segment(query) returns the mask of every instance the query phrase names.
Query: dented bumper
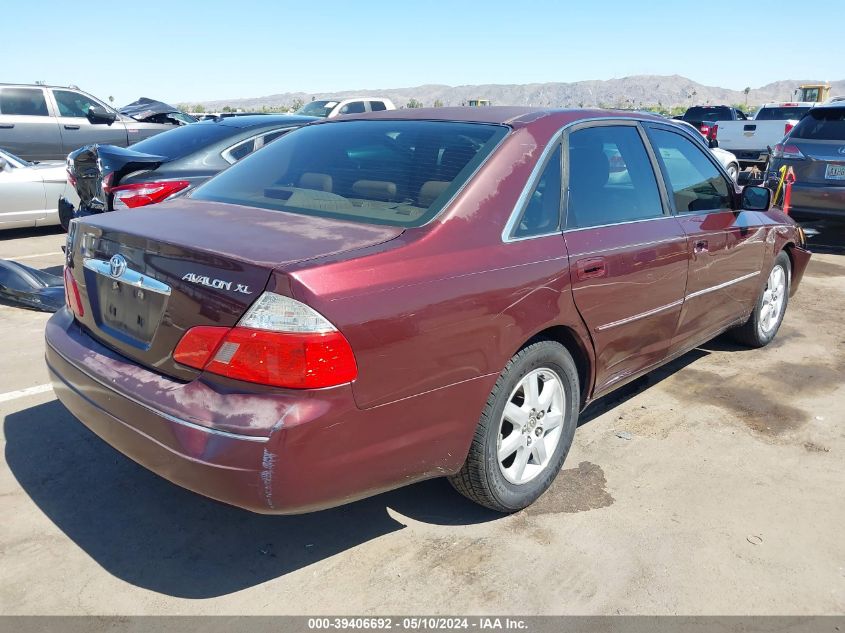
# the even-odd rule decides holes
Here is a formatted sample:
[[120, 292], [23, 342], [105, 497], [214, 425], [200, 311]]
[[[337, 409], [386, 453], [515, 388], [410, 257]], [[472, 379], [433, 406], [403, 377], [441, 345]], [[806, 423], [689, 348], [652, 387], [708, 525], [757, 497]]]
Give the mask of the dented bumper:
[[455, 418], [473, 420], [468, 414], [489, 392], [491, 379], [466, 383], [415, 398], [419, 407], [404, 401], [367, 410], [357, 409], [350, 385], [318, 390], [276, 390], [255, 386], [255, 391], [244, 392], [244, 384], [231, 381], [212, 382], [204, 377], [188, 382], [174, 380], [146, 368], [100, 344], [81, 328], [66, 308], [52, 316], [46, 327], [46, 360], [56, 395], [75, 417], [106, 442], [140, 464], [176, 484], [210, 498], [259, 513], [293, 514], [331, 507], [426, 478], [457, 471], [466, 455], [475, 425], [455, 423]]

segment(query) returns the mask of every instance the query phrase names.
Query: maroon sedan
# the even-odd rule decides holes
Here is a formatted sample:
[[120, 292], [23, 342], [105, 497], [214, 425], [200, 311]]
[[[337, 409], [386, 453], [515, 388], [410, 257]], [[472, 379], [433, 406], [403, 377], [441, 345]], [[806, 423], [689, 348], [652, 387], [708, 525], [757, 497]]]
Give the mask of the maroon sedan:
[[773, 339], [810, 258], [800, 228], [771, 204], [768, 189], [738, 188], [696, 135], [660, 118], [607, 111], [541, 111], [518, 108], [472, 108], [384, 112], [306, 126], [257, 151], [184, 198], [151, 208], [75, 221], [68, 237], [66, 274], [67, 304], [46, 326], [47, 361], [58, 398], [92, 431], [133, 459], [177, 484], [227, 503], [264, 513], [294, 513], [329, 507], [430, 477], [447, 475], [459, 492], [490, 508], [511, 512], [529, 505], [552, 484], [571, 446], [580, 411], [591, 401], [730, 329], [743, 343], [760, 348]]

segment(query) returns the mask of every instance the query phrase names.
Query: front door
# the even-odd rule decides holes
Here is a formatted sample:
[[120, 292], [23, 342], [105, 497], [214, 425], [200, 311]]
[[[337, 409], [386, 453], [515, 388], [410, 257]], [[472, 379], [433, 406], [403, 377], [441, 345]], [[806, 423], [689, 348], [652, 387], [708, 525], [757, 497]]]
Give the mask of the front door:
[[738, 208], [738, 197], [733, 192], [733, 184], [712, 156], [701, 144], [686, 137], [684, 133], [658, 125], [648, 125], [648, 132], [662, 169], [673, 206], [687, 238], [690, 261], [689, 278], [682, 312], [672, 351], [681, 351], [710, 338], [748, 312], [761, 288], [760, 272], [764, 256], [765, 232], [758, 213]]
[[635, 121], [615, 121], [587, 124], [573, 128], [565, 139], [567, 159], [566, 230], [564, 234], [569, 255], [571, 282], [576, 305], [592, 336], [596, 355], [595, 396], [605, 392], [664, 359], [677, 326], [686, 284], [688, 264], [687, 239], [677, 220], [669, 214], [665, 191], [655, 174], [656, 163], [645, 142], [644, 132]]
[[127, 135], [126, 128], [119, 118], [112, 125], [102, 124], [92, 124], [87, 117], [88, 109], [94, 105], [106, 107], [83, 93], [67, 89], [53, 89], [52, 92], [56, 105], [63, 148], [65, 155], [85, 145], [97, 143], [117, 145], [125, 147], [127, 143]]

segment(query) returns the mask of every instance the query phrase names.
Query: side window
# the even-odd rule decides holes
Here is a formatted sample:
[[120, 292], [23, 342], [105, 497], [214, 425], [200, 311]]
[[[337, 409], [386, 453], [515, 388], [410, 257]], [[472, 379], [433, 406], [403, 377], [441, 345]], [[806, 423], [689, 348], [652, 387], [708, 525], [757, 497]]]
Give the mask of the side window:
[[385, 111], [386, 107], [384, 103], [380, 101], [370, 101], [370, 107], [371, 111]]
[[518, 238], [547, 234], [558, 230], [560, 221], [561, 183], [561, 149], [559, 145], [548, 161], [531, 194], [513, 233], [513, 237]]
[[650, 133], [653, 145], [668, 179], [668, 184], [674, 198], [675, 206], [678, 212], [697, 212], [717, 210], [730, 207], [731, 201], [727, 182], [713, 163], [700, 148], [682, 135], [661, 129], [651, 128]]
[[100, 105], [82, 94], [74, 91], [57, 90], [53, 90], [53, 94], [56, 100], [60, 117], [86, 117], [90, 106]]
[[567, 228], [583, 228], [660, 217], [664, 214], [656, 178], [648, 155], [637, 128], [633, 126], [596, 126], [572, 132], [568, 138], [569, 147]]
[[223, 156], [230, 162], [235, 162], [243, 158], [255, 150], [255, 139], [249, 139], [238, 144], [223, 153]]
[[45, 98], [42, 89], [38, 88], [0, 88], [0, 114], [7, 115], [42, 116], [48, 116], [48, 112]]
[[363, 101], [355, 101], [347, 104], [341, 107], [339, 114], [352, 114], [361, 113], [365, 112], [365, 107]]

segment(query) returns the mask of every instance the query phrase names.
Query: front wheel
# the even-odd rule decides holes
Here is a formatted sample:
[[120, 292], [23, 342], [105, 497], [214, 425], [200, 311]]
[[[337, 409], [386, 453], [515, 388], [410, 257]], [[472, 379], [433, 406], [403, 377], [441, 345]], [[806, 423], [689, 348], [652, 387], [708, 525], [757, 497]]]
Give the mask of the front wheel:
[[580, 401], [578, 374], [574, 361], [564, 346], [552, 341], [539, 341], [525, 347], [510, 360], [492, 390], [478, 425], [464, 467], [449, 480], [457, 491], [479, 504], [501, 512], [513, 512], [528, 506], [549, 487], [557, 475], [570, 448], [577, 423]]
[[740, 342], [750, 347], [763, 347], [773, 340], [782, 322], [788, 302], [791, 277], [791, 263], [789, 257], [785, 252], [781, 251], [776, 257], [765, 286], [747, 322], [733, 331], [734, 338]]

